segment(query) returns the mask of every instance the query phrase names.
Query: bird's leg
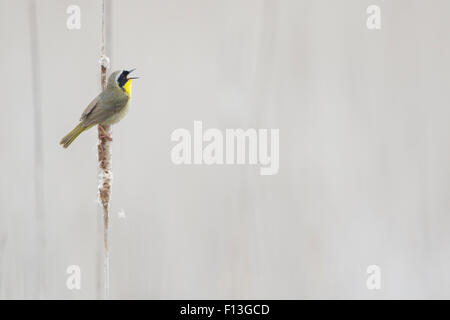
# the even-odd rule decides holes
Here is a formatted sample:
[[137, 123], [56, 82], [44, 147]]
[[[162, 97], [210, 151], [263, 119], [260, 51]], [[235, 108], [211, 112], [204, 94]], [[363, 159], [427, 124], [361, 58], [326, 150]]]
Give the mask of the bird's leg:
[[104, 128], [100, 123], [99, 125], [98, 125], [101, 130], [103, 132], [103, 136], [102, 134], [101, 137], [102, 139], [103, 137], [109, 140], [110, 141], [112, 141], [112, 139], [108, 134]]

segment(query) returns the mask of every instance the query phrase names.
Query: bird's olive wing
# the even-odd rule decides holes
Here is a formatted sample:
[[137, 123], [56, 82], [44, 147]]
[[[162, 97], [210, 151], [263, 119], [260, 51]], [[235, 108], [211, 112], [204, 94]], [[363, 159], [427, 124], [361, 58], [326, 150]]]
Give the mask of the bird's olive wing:
[[113, 95], [105, 94], [99, 99], [98, 99], [92, 107], [86, 114], [82, 121], [87, 125], [97, 124], [106, 121], [118, 112], [125, 106], [128, 101], [128, 97], [124, 95], [118, 97]]
[[85, 109], [82, 114], [80, 118], [80, 121], [84, 121], [89, 115], [97, 105], [98, 100], [99, 102], [99, 97], [101, 96], [97, 96], [97, 97], [93, 99], [93, 100]]

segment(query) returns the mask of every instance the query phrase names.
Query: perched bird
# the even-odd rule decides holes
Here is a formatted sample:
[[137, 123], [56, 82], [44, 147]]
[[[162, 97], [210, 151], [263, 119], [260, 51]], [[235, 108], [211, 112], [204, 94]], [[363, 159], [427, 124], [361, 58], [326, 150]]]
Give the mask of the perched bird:
[[115, 71], [109, 76], [106, 88], [88, 105], [81, 116], [79, 124], [71, 131], [67, 135], [63, 137], [60, 143], [66, 149], [82, 132], [91, 128], [92, 126], [99, 125], [105, 137], [112, 140], [103, 127], [105, 125], [111, 125], [116, 123], [124, 117], [128, 110], [130, 97], [131, 97], [131, 85], [132, 79], [139, 79], [136, 77], [128, 77], [128, 75], [136, 69], [129, 70], [131, 71], [121, 70]]

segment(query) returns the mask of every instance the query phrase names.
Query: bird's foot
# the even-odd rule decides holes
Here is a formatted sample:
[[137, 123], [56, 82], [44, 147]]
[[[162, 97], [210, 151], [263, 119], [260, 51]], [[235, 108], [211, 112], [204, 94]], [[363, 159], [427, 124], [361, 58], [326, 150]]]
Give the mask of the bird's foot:
[[102, 139], [105, 138], [110, 141], [114, 140], [108, 135], [108, 134], [102, 125], [98, 124], [100, 125], [98, 125], [103, 134], [100, 135], [101, 140]]

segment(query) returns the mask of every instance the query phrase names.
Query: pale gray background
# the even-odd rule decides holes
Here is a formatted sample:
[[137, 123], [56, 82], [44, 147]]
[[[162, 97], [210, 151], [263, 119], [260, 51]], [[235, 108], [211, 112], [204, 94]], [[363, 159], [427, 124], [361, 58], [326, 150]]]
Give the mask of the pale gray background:
[[[141, 1], [112, 1], [108, 49], [114, 69], [137, 67], [136, 75], [143, 76], [133, 85], [133, 102], [128, 116], [114, 128], [111, 251], [111, 298], [369, 298], [450, 298], [450, 113], [449, 0], [340, 0], [266, 0], [175, 0]], [[35, 28], [29, 1], [0, 1], [0, 91], [2, 95], [0, 125], [0, 299], [35, 298], [89, 299], [102, 297], [98, 253], [102, 246], [98, 231], [96, 129], [84, 134], [66, 151], [57, 143], [76, 123], [84, 107], [99, 91], [100, 0], [39, 0]], [[205, 128], [280, 128], [280, 170], [277, 176], [260, 176], [256, 166], [174, 166], [170, 159], [170, 132], [181, 127], [191, 129], [194, 120], [203, 120]], [[372, 3], [382, 7], [382, 30], [370, 32], [366, 27], [366, 7]], [[82, 290], [70, 291], [65, 286], [67, 266], [75, 263], [82, 268]], [[366, 268], [375, 263], [382, 269], [382, 290], [370, 292], [366, 287]], [[66, 9], [71, 3], [81, 6], [81, 30], [70, 31], [66, 27]], [[35, 31], [37, 50], [32, 51], [33, 35]], [[117, 218], [120, 209], [125, 211], [126, 219]]]

